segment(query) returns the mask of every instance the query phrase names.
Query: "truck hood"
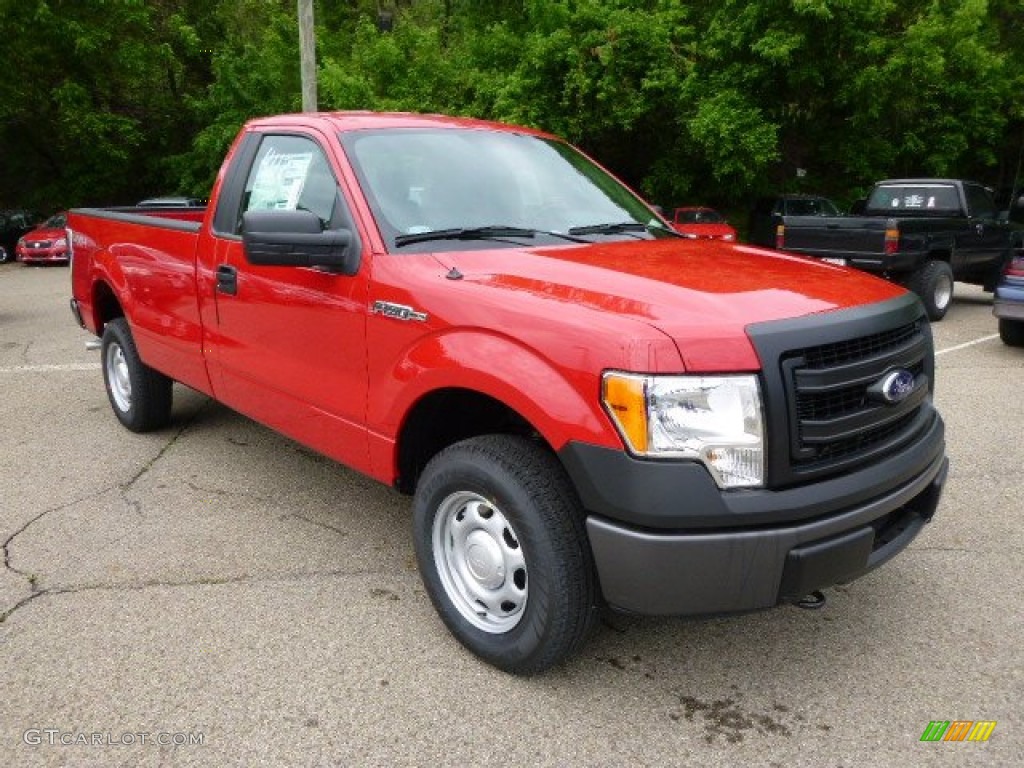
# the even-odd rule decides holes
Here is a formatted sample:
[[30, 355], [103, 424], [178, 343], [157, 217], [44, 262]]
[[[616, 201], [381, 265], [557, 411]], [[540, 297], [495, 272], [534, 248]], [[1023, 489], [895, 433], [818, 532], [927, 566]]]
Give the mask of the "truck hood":
[[536, 300], [565, 303], [630, 318], [656, 328], [673, 339], [687, 369], [705, 371], [756, 370], [761, 366], [744, 329], [751, 324], [823, 313], [889, 299], [904, 293], [903, 289], [864, 273], [797, 256], [727, 242], [674, 240], [616, 242], [573, 247], [551, 247], [450, 252], [434, 254], [448, 268], [456, 268], [466, 280], [509, 292], [508, 301], [527, 295]]

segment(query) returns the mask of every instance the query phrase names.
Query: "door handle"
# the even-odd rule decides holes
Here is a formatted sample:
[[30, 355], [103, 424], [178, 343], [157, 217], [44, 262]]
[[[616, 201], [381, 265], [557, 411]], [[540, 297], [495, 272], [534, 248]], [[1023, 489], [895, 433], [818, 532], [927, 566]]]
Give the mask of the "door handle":
[[229, 295], [237, 295], [237, 268], [230, 265], [222, 264], [217, 267], [216, 274], [216, 288], [217, 292]]

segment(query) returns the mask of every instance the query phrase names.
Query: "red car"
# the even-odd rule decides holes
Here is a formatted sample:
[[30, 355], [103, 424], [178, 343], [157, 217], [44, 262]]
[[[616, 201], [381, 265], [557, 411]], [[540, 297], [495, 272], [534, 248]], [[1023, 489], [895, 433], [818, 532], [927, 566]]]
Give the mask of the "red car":
[[713, 209], [705, 207], [684, 207], [675, 209], [672, 226], [677, 232], [692, 239], [718, 239], [735, 242], [737, 235], [736, 231], [720, 213]]
[[18, 240], [16, 251], [17, 259], [25, 264], [36, 263], [67, 263], [69, 259], [66, 236], [66, 212], [61, 212], [52, 216], [36, 229], [26, 234]]

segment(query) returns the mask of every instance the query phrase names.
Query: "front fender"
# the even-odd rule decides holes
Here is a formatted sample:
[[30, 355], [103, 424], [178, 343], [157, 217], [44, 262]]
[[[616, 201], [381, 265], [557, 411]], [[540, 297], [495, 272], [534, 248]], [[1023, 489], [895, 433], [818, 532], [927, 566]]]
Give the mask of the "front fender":
[[[620, 450], [623, 443], [600, 405], [600, 375], [606, 368], [623, 366], [623, 361], [593, 360], [592, 349], [577, 347], [562, 348], [569, 359], [555, 361], [513, 338], [484, 330], [448, 330], [422, 338], [402, 355], [371, 388], [368, 404], [368, 425], [386, 446], [374, 458], [394, 467], [394, 445], [405, 417], [420, 399], [441, 389], [455, 388], [471, 390], [498, 400], [526, 419], [556, 452], [571, 439]], [[629, 355], [638, 360], [672, 357], [681, 365], [675, 345], [668, 338], [634, 342]]]

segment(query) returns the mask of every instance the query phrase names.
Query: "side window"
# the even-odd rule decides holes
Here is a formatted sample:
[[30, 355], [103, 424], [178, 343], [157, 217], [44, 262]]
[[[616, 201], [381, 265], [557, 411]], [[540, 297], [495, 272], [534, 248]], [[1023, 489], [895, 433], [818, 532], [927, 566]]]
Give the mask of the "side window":
[[970, 217], [992, 219], [996, 215], [994, 202], [991, 195], [985, 188], [974, 185], [964, 185], [965, 194], [966, 196]]
[[309, 138], [291, 135], [267, 135], [262, 140], [248, 175], [242, 196], [240, 213], [252, 210], [306, 210], [316, 214], [325, 228], [338, 225], [339, 189], [328, 162], [320, 147]]

